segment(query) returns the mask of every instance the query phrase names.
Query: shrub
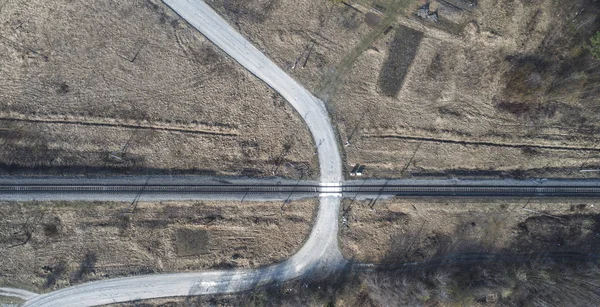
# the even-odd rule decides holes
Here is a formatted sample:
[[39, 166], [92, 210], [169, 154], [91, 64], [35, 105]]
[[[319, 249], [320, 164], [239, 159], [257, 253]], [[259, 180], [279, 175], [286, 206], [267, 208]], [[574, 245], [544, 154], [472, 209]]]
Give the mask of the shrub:
[[600, 60], [600, 31], [597, 31], [590, 39], [590, 44], [586, 46], [586, 48], [592, 55], [595, 59]]

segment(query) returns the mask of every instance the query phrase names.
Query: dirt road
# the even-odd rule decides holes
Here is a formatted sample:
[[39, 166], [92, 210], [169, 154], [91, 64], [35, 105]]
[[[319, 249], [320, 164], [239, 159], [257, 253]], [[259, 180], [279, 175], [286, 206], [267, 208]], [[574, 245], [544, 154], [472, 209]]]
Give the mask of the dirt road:
[[202, 1], [180, 0], [166, 0], [165, 3], [214, 43], [242, 65], [277, 91], [298, 111], [308, 125], [317, 146], [321, 173], [321, 185], [325, 187], [329, 193], [320, 197], [320, 206], [314, 227], [308, 239], [299, 252], [283, 263], [257, 270], [234, 270], [192, 273], [148, 275], [94, 282], [64, 289], [38, 296], [26, 302], [24, 306], [89, 306], [134, 300], [164, 297], [233, 292], [251, 289], [258, 285], [273, 282], [280, 282], [313, 272], [322, 274], [330, 270], [335, 270], [346, 263], [338, 248], [337, 239], [338, 227], [337, 218], [341, 197], [341, 193], [342, 164], [334, 132], [324, 104], [289, 76], [252, 45], [206, 4]]

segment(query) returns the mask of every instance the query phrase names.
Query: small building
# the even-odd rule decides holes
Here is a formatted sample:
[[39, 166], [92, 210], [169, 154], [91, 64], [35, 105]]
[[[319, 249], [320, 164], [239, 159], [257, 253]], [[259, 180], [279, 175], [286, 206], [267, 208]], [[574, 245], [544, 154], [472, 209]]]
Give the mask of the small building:
[[357, 163], [352, 169], [350, 173], [350, 176], [354, 177], [357, 176], [362, 176], [365, 168], [365, 166]]

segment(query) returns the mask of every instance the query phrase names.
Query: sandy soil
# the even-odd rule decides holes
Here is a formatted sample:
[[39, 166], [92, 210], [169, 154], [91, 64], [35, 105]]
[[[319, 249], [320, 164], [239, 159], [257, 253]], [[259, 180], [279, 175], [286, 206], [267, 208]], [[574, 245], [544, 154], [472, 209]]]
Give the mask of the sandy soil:
[[253, 268], [278, 262], [287, 259], [300, 247], [310, 231], [313, 216], [317, 203], [314, 199], [287, 204], [282, 211], [280, 203], [236, 202], [182, 202], [138, 203], [133, 214], [127, 212], [130, 203], [3, 203], [0, 212], [3, 217], [0, 223], [0, 248], [3, 256], [0, 262], [0, 285], [16, 286], [37, 291], [47, 291], [87, 281], [139, 274], [166, 272], [180, 272], [234, 267]]
[[446, 254], [466, 252], [522, 254], [542, 251], [547, 252], [566, 252], [597, 253], [600, 239], [600, 202], [596, 199], [569, 200], [565, 199], [491, 199], [487, 201], [480, 201], [473, 199], [400, 199], [377, 202], [372, 209], [367, 202], [358, 202], [345, 201], [340, 238], [342, 252], [347, 258], [365, 262], [398, 262], [419, 261]]
[[0, 25], [0, 141], [4, 149], [0, 153], [0, 164], [3, 170], [51, 169], [83, 172], [82, 168], [133, 172], [162, 171], [268, 176], [276, 169], [279, 175], [294, 177], [317, 175], [312, 139], [301, 118], [273, 91], [230, 59], [160, 2], [153, 0], [75, 2], [63, 0], [37, 1], [11, 1], [3, 4]]

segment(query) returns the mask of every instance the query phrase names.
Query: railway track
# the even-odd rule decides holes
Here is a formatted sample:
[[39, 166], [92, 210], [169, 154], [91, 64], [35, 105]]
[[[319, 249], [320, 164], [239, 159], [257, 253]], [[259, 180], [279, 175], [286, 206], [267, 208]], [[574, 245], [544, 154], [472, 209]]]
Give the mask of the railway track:
[[511, 197], [515, 196], [522, 197], [551, 197], [556, 196], [567, 197], [593, 197], [600, 196], [600, 186], [508, 186], [490, 185], [486, 186], [470, 185], [437, 186], [429, 185], [407, 185], [403, 186], [395, 185], [393, 186], [386, 185], [382, 186], [343, 186], [343, 194], [370, 194], [404, 196], [452, 196], [485, 197]]
[[178, 185], [174, 184], [160, 185], [155, 184], [151, 185], [134, 184], [124, 185], [83, 184], [79, 185], [71, 184], [57, 184], [53, 185], [37, 184], [0, 184], [0, 194], [27, 194], [64, 193], [82, 194], [89, 193], [123, 193], [128, 194], [132, 193], [149, 194], [176, 194], [180, 193], [193, 194], [259, 194], [282, 193], [315, 195], [324, 194], [337, 194], [341, 192], [343, 196], [352, 197], [357, 195], [388, 196], [457, 196], [490, 197], [509, 197], [513, 196], [526, 197], [550, 197], [554, 196], [571, 197], [600, 197], [600, 186], [596, 185], [585, 186], [581, 185], [571, 186], [546, 186], [460, 185], [343, 185], [337, 189], [313, 184], [283, 185], [266, 184], [248, 185], [234, 185], [230, 184], [218, 185]]

